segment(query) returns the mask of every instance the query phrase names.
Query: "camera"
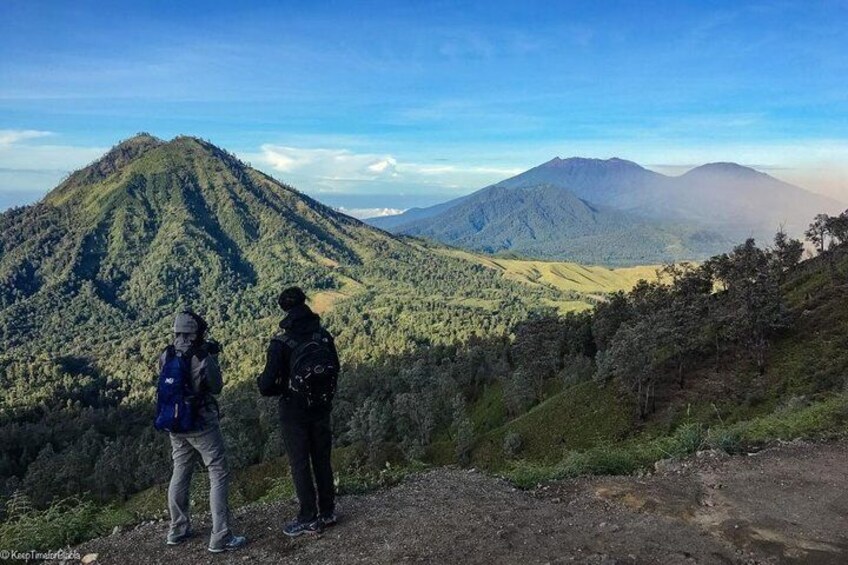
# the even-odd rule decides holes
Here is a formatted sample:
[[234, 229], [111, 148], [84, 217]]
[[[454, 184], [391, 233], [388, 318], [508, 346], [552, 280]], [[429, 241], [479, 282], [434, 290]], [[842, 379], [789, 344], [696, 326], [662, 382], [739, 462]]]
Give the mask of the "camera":
[[204, 342], [203, 347], [204, 350], [211, 355], [217, 355], [222, 352], [222, 348], [221, 344], [216, 341], [212, 340], [207, 340], [209, 341]]

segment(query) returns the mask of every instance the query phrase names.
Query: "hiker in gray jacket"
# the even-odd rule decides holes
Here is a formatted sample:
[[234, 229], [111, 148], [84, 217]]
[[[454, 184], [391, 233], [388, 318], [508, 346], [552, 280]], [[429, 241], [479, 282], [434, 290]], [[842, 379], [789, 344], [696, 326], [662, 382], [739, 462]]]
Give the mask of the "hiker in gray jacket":
[[205, 339], [207, 324], [201, 317], [188, 310], [177, 314], [174, 323], [174, 341], [159, 357], [156, 364], [158, 377], [156, 429], [168, 430], [172, 447], [173, 471], [168, 490], [168, 503], [171, 519], [167, 545], [177, 545], [192, 536], [189, 501], [190, 482], [198, 455], [208, 471], [210, 485], [209, 498], [212, 522], [212, 529], [208, 550], [214, 553], [237, 549], [245, 545], [246, 537], [234, 535], [230, 529], [228, 499], [229, 473], [226, 457], [224, 440], [220, 430], [218, 405], [213, 395], [221, 394], [223, 383], [217, 357], [221, 346]]

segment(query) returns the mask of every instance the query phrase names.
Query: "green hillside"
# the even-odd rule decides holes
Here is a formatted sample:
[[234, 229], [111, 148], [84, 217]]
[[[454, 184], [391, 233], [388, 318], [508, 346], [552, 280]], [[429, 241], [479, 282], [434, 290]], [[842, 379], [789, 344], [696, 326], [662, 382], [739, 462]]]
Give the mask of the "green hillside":
[[[645, 418], [638, 418], [633, 396], [610, 395], [610, 388], [598, 390], [596, 381], [565, 385], [527, 413], [511, 419], [507, 416], [501, 387], [482, 397], [475, 411], [484, 413], [486, 425], [473, 447], [473, 460], [479, 465], [503, 472], [523, 484], [579, 473], [610, 473], [629, 472], [648, 467], [658, 460], [686, 454], [699, 449], [717, 448], [731, 451], [758, 446], [769, 441], [841, 436], [848, 432], [848, 396], [845, 391], [848, 368], [848, 249], [842, 244], [827, 255], [813, 258], [788, 271], [780, 284], [780, 300], [785, 310], [783, 324], [772, 333], [761, 372], [752, 353], [729, 344], [723, 352], [704, 350], [690, 358], [683, 387], [677, 385], [673, 367], [666, 363], [655, 364], [656, 406]], [[520, 447], [511, 452], [507, 438]], [[709, 315], [702, 320], [703, 328], [710, 326]]]
[[773, 439], [843, 433], [846, 422], [846, 246], [843, 216], [830, 219], [824, 255], [800, 263], [802, 244], [780, 237], [767, 249], [750, 241], [701, 263], [651, 267], [615, 269], [477, 255], [409, 238], [397, 238], [336, 212], [249, 167], [205, 141], [182, 136], [167, 143], [144, 134], [120, 144], [99, 161], [74, 174], [38, 204], [0, 215], [0, 479], [6, 511], [0, 524], [0, 546], [54, 547], [164, 512], [160, 498], [170, 470], [169, 444], [151, 425], [154, 388], [153, 359], [169, 340], [171, 315], [180, 307], [193, 306], [211, 322], [213, 336], [225, 344], [221, 359], [227, 385], [221, 399], [223, 429], [236, 479], [236, 503], [289, 496], [274, 400], [259, 399], [253, 380], [263, 362], [265, 344], [279, 317], [273, 300], [283, 284], [303, 285], [338, 341], [344, 369], [334, 409], [335, 458], [343, 492], [388, 484], [424, 464], [471, 464], [508, 476], [521, 485], [578, 473], [622, 473], [648, 468], [654, 461], [710, 447], [731, 451]]
[[589, 307], [601, 294], [630, 286], [630, 281], [612, 277], [604, 285], [581, 288], [541, 285], [488, 265], [484, 257], [460, 255], [407, 238], [401, 240], [336, 212], [244, 164], [225, 151], [194, 137], [179, 137], [167, 143], [144, 133], [117, 145], [100, 160], [73, 174], [38, 204], [0, 214], [0, 433], [5, 438], [0, 473], [3, 496], [24, 491], [38, 507], [57, 497], [86, 493], [101, 501], [128, 496], [166, 478], [169, 467], [166, 441], [150, 429], [150, 414], [154, 395], [152, 361], [169, 340], [171, 317], [176, 310], [189, 305], [209, 319], [213, 336], [225, 344], [222, 363], [228, 385], [222, 400], [236, 468], [280, 455], [273, 403], [257, 402], [252, 380], [264, 361], [264, 347], [280, 316], [274, 297], [285, 284], [302, 285], [338, 340], [351, 392], [341, 392], [336, 421], [340, 438], [355, 428], [356, 388], [397, 376], [406, 366], [407, 356], [454, 346], [469, 339], [500, 339], [529, 316]]
[[[618, 300], [611, 301], [606, 311], [526, 322], [515, 327], [512, 340], [471, 338], [464, 343], [406, 355], [400, 361], [386, 360], [391, 370], [343, 394], [355, 406], [353, 431], [341, 436], [334, 455], [342, 492], [352, 493], [391, 484], [423, 465], [466, 463], [505, 475], [521, 487], [552, 479], [589, 473], [629, 473], [649, 469], [657, 460], [684, 456], [705, 448], [734, 452], [779, 439], [830, 437], [848, 432], [848, 398], [843, 391], [848, 358], [845, 347], [846, 309], [845, 278], [848, 274], [848, 253], [841, 247], [831, 256], [812, 259], [784, 272], [779, 283], [781, 303], [786, 307], [787, 323], [772, 336], [762, 375], [752, 354], [728, 338], [718, 363], [708, 350], [693, 356], [681, 388], [672, 367], [663, 362], [656, 365], [657, 405], [644, 417], [639, 416], [639, 400], [629, 389], [627, 377], [605, 381], [591, 364], [588, 373], [574, 359], [605, 342], [602, 318], [609, 316]], [[273, 457], [235, 473], [234, 496], [236, 504], [290, 497], [292, 492], [284, 461]], [[94, 509], [87, 523], [94, 529], [164, 515], [164, 484], [134, 496], [118, 507]], [[521, 396], [521, 373], [531, 369], [545, 375], [531, 394], [522, 407], [515, 403]], [[730, 257], [717, 257], [715, 264], [760, 255], [751, 247], [740, 247]], [[623, 298], [636, 308], [650, 289], [643, 283]], [[594, 358], [616, 347], [618, 329]], [[730, 290], [711, 295], [719, 302], [731, 301]], [[721, 308], [713, 308], [713, 314], [700, 320], [709, 328]], [[193, 497], [204, 504], [204, 485], [199, 484]], [[668, 292], [685, 287], [679, 276]], [[346, 414], [345, 403], [340, 403], [336, 413]], [[810, 335], [816, 335], [818, 345], [810, 347]], [[425, 414], [434, 415], [430, 425], [426, 424]]]

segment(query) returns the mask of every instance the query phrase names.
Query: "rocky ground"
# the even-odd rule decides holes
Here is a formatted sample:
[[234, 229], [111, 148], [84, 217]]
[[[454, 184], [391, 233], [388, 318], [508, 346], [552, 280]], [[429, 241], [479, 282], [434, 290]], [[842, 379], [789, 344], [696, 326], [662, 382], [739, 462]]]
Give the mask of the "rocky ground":
[[200, 519], [195, 526], [200, 535], [179, 547], [164, 545], [167, 523], [150, 524], [82, 544], [78, 551], [99, 563], [133, 564], [318, 563], [568, 563], [605, 564], [848, 563], [848, 442], [814, 444], [794, 442], [756, 453], [729, 457], [706, 451], [682, 462], [661, 462], [656, 472], [642, 477], [593, 477], [557, 482], [529, 491], [518, 490], [503, 481], [479, 472], [444, 468], [422, 473], [391, 489], [362, 496], [346, 496], [339, 499], [340, 523], [320, 536], [290, 540], [281, 534], [282, 523], [296, 511], [293, 501], [243, 508], [236, 513], [238, 531], [249, 537], [249, 545], [241, 551], [213, 556], [206, 551], [209, 523]]

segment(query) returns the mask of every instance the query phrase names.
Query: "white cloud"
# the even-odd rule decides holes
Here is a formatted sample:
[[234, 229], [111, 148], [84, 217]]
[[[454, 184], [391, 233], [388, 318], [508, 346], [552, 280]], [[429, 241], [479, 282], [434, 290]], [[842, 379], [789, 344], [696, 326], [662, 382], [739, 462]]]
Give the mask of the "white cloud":
[[0, 147], [8, 146], [16, 143], [22, 141], [54, 135], [50, 131], [31, 130], [0, 129]]
[[50, 145], [8, 145], [0, 147], [0, 168], [35, 171], [60, 171], [69, 172], [82, 167], [102, 156], [109, 148]]
[[275, 150], [268, 149], [263, 151], [264, 158], [274, 169], [283, 172], [290, 172], [298, 167], [298, 162], [290, 156]]
[[241, 155], [248, 161], [260, 167], [265, 166], [288, 182], [307, 191], [360, 193], [373, 192], [378, 185], [382, 191], [419, 193], [442, 189], [471, 191], [520, 173], [523, 169], [519, 167], [491, 167], [452, 163], [406, 162], [390, 154], [365, 152], [355, 152], [349, 149], [307, 148], [269, 144], [263, 144], [259, 153]]
[[491, 175], [496, 176], [500, 180], [516, 175], [527, 169], [517, 167], [494, 167], [472, 166], [442, 165], [426, 164], [409, 163], [398, 166], [398, 169], [404, 172], [409, 172], [424, 175], [431, 175], [470, 174]]
[[376, 162], [372, 164], [367, 167], [369, 171], [378, 174], [380, 174], [391, 168], [395, 167], [397, 163], [393, 158], [387, 158]]
[[58, 185], [65, 175], [90, 163], [103, 155], [108, 148], [19, 143], [19, 141], [44, 137], [51, 134], [47, 132], [36, 132], [32, 130], [0, 130], [0, 193], [17, 193], [22, 192], [43, 194]]
[[346, 149], [310, 149], [266, 144], [261, 146], [260, 161], [267, 163], [275, 170], [284, 173], [305, 173], [317, 179], [330, 180], [373, 180], [379, 177], [395, 176], [396, 160], [390, 155], [363, 153], [354, 153]]
[[389, 208], [350, 208], [340, 207], [336, 209], [345, 214], [358, 219], [365, 219], [369, 218], [391, 216], [401, 214], [407, 210], [405, 209]]

